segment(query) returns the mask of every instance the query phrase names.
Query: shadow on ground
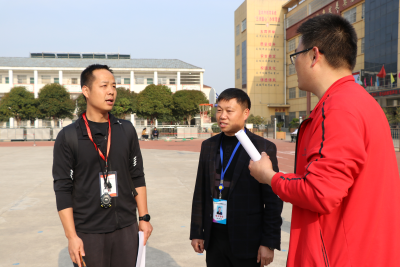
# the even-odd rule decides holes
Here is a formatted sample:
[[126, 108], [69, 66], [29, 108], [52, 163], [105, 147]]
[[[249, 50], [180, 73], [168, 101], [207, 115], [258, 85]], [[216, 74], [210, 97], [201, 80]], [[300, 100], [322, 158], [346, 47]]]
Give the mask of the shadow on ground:
[[[162, 251], [149, 246], [147, 246], [146, 250], [146, 266], [149, 267], [156, 267], [160, 266], [167, 267], [181, 267], [172, 258], [168, 253]], [[68, 248], [68, 246], [60, 251], [59, 256], [58, 263], [58, 267], [72, 267], [73, 265], [69, 255]]]

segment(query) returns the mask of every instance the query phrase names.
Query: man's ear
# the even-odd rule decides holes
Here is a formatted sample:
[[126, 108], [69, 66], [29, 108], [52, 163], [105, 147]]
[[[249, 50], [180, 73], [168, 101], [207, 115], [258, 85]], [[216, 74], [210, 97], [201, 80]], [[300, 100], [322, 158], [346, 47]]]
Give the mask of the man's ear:
[[243, 111], [245, 118], [246, 121], [247, 119], [248, 118], [250, 114], [250, 110], [247, 108]]
[[312, 63], [311, 67], [314, 67], [316, 63], [320, 61], [321, 59], [321, 54], [318, 48], [319, 47], [315, 47], [311, 50], [313, 51], [310, 53], [312, 57]]
[[82, 92], [86, 99], [90, 98], [89, 97], [90, 91], [89, 86], [88, 88], [85, 84], [82, 88]]

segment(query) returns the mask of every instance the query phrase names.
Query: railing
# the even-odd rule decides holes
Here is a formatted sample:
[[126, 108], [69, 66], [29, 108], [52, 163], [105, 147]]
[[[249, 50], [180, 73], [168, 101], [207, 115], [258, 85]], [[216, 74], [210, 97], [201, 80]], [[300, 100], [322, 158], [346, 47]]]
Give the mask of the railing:
[[400, 146], [399, 137], [400, 129], [396, 128], [391, 128], [391, 133], [393, 144], [395, 151], [399, 151], [400, 150]]
[[61, 128], [24, 128], [0, 128], [0, 141], [48, 141], [55, 140], [58, 134], [61, 130]]

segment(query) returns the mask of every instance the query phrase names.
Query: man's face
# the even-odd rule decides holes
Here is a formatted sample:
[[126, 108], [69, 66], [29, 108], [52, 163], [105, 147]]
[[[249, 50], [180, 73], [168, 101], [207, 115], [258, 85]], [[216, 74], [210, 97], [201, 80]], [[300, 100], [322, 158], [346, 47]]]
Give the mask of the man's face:
[[[311, 78], [310, 80], [311, 65], [312, 61], [310, 57], [310, 53], [312, 53], [312, 51], [308, 51], [297, 55], [295, 61], [295, 66], [298, 78], [298, 86], [301, 90], [305, 91], [309, 91], [310, 90], [309, 85]], [[302, 51], [307, 48], [304, 47], [300, 38], [299, 44], [295, 52]]]
[[245, 124], [245, 120], [249, 117], [249, 109], [245, 109], [240, 105], [238, 104], [235, 98], [228, 101], [224, 100], [219, 101], [218, 104], [216, 116], [218, 124], [221, 129], [221, 131], [230, 136], [233, 136], [237, 132], [243, 128]]
[[94, 79], [92, 83], [91, 88], [85, 86], [81, 89], [87, 100], [87, 105], [92, 107], [97, 110], [101, 112], [110, 112], [115, 102], [116, 96], [117, 96], [115, 79], [112, 73], [107, 70], [103, 69], [93, 70]]

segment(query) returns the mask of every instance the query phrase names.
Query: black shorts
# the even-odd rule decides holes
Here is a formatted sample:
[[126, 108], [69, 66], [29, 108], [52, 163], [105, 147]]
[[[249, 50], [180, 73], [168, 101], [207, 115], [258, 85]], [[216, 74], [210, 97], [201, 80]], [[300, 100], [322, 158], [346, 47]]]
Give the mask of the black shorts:
[[[77, 232], [77, 235], [82, 239], [84, 246], [85, 256], [84, 258], [87, 266], [92, 267], [131, 267], [136, 265], [137, 254], [138, 250], [138, 225], [136, 222], [132, 225], [115, 231], [110, 233], [102, 234], [88, 234]], [[79, 265], [73, 264], [76, 267]]]

